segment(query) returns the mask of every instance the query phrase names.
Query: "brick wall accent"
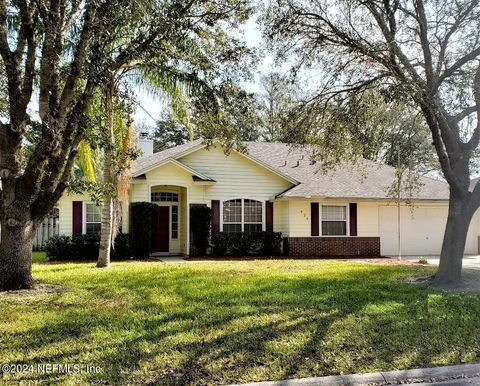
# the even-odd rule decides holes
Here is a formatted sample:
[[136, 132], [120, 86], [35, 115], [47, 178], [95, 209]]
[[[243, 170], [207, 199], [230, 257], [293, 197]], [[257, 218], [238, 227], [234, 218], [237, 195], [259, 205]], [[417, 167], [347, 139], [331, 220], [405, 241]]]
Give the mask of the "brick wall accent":
[[304, 256], [306, 257], [313, 256], [380, 256], [380, 237], [288, 237], [284, 239], [285, 252], [290, 256]]

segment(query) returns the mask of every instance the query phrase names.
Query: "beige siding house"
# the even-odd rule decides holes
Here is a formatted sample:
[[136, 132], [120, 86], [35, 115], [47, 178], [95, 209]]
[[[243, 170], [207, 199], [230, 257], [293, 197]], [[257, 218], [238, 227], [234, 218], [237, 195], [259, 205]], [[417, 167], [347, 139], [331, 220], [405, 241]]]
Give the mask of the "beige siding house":
[[[212, 232], [234, 232], [243, 231], [272, 230], [283, 234], [285, 253], [295, 256], [348, 256], [395, 255], [398, 250], [398, 209], [396, 203], [386, 193], [394, 180], [394, 168], [369, 162], [361, 166], [342, 166], [325, 174], [319, 171], [319, 165], [312, 160], [310, 147], [301, 148], [279, 143], [246, 143], [248, 152], [242, 153], [232, 150], [227, 156], [219, 143], [208, 147], [200, 140], [139, 158], [135, 163], [130, 196], [130, 202], [152, 201], [162, 207], [163, 222], [169, 235], [168, 241], [159, 247], [159, 253], [190, 255], [190, 206], [201, 204], [212, 207]], [[412, 196], [413, 206], [402, 202], [400, 217], [401, 252], [405, 255], [439, 255], [448, 211], [448, 184], [421, 176], [421, 186]], [[58, 203], [60, 234], [85, 233], [98, 231], [100, 219], [98, 210], [87, 196], [65, 194]], [[472, 222], [467, 242], [466, 253], [477, 254], [480, 219], [478, 212]], [[123, 203], [122, 232], [128, 232], [129, 224], [128, 203]]]

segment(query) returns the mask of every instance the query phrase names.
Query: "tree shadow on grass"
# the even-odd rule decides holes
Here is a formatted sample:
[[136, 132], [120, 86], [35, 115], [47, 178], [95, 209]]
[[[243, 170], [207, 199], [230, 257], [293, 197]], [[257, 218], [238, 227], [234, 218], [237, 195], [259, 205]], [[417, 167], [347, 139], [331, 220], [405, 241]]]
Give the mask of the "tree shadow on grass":
[[[480, 327], [480, 317], [474, 303], [431, 292], [425, 287], [396, 282], [398, 268], [379, 266], [363, 269], [354, 266], [341, 274], [303, 271], [262, 276], [253, 272], [244, 272], [192, 269], [144, 270], [140, 272], [112, 272], [99, 282], [84, 281], [78, 284], [82, 290], [76, 299], [64, 300], [60, 294], [45, 305], [55, 310], [43, 323], [11, 336], [8, 342], [17, 342], [7, 349], [20, 353], [30, 349], [29, 361], [49, 363], [71, 361], [88, 362], [103, 368], [104, 373], [85, 375], [86, 380], [98, 382], [175, 385], [215, 384], [333, 374], [341, 372], [355, 372], [379, 366], [383, 369], [406, 366], [432, 364], [442, 352], [468, 346], [478, 358], [478, 338], [466, 339], [461, 334], [445, 335], [445, 329], [457, 325], [471, 328]], [[430, 330], [443, 337], [428, 340]], [[448, 315], [449, 323], [442, 322], [441, 315]], [[51, 347], [64, 347], [56, 350]]]

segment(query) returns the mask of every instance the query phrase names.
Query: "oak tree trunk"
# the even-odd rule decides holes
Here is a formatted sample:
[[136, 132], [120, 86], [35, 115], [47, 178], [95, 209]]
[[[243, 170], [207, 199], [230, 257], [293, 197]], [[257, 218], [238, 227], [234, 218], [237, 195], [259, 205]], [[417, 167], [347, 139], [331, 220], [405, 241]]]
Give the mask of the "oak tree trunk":
[[19, 212], [16, 211], [15, 218], [6, 213], [1, 223], [0, 260], [0, 291], [8, 290], [27, 289], [34, 288], [35, 284], [32, 275], [32, 253], [33, 241], [36, 229], [35, 222], [31, 220], [26, 212], [19, 218]]
[[462, 263], [469, 226], [475, 210], [475, 206], [467, 199], [458, 198], [452, 192], [450, 198], [448, 216], [441, 252], [439, 268], [435, 276], [435, 283], [440, 285], [447, 284], [456, 284], [461, 280], [462, 268]]

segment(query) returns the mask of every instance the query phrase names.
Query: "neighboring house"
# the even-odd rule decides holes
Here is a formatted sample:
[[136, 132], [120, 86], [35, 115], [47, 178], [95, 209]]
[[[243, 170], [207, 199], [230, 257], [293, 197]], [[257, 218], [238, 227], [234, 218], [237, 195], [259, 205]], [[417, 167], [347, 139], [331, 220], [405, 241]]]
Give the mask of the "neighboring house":
[[[244, 154], [232, 150], [227, 157], [219, 143], [208, 148], [200, 140], [192, 142], [139, 158], [134, 165], [130, 202], [148, 201], [157, 203], [161, 208], [160, 234], [165, 235], [156, 241], [157, 252], [188, 255], [190, 250], [189, 210], [192, 205], [203, 204], [212, 208], [212, 231], [236, 232], [241, 231], [272, 230], [283, 234], [288, 253], [293, 256], [312, 255], [395, 255], [397, 251], [397, 204], [385, 193], [394, 181], [394, 168], [369, 162], [366, 167], [342, 166], [324, 175], [318, 171], [318, 165], [310, 159], [309, 148], [301, 148], [279, 143], [247, 143], [248, 153]], [[448, 185], [443, 182], [420, 176], [422, 186], [413, 195], [413, 207], [401, 203], [401, 225], [402, 255], [420, 255], [439, 254], [448, 211]], [[98, 232], [100, 225], [100, 211], [86, 196], [65, 194], [58, 203], [60, 234]], [[477, 212], [472, 222], [465, 253], [476, 254], [480, 220]], [[128, 232], [129, 222], [128, 205], [123, 205], [122, 231]]]

